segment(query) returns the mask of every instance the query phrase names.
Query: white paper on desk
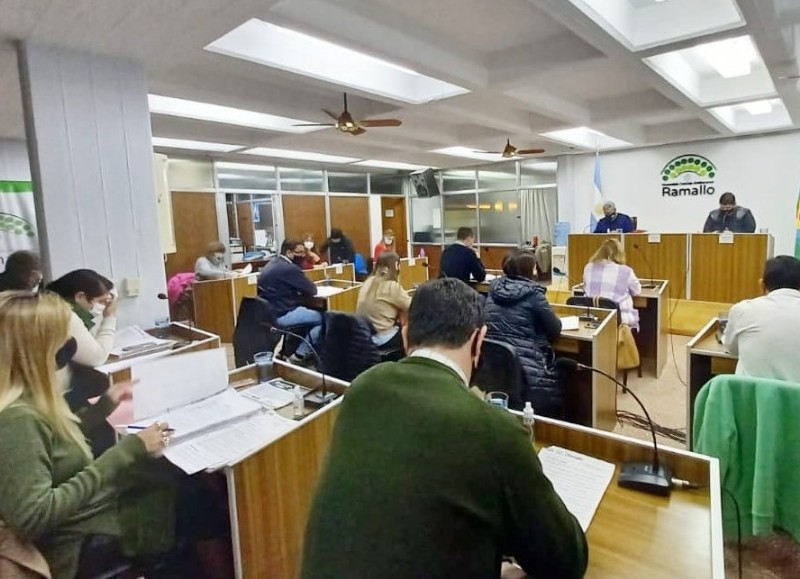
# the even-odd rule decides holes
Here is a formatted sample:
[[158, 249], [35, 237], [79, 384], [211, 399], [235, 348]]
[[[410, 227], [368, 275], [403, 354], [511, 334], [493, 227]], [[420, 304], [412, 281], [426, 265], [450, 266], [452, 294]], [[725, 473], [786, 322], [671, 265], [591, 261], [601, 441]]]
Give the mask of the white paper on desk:
[[661, 242], [661, 235], [658, 233], [652, 233], [648, 234], [648, 243], [651, 243], [656, 244]]
[[408, 266], [410, 267], [414, 267], [416, 263], [416, 258], [411, 257], [411, 258], [408, 259]]
[[293, 392], [275, 386], [269, 383], [263, 383], [239, 391], [242, 395], [273, 409], [278, 409], [292, 404], [294, 397]]
[[272, 413], [263, 413], [222, 428], [218, 429], [166, 448], [163, 453], [165, 457], [188, 474], [193, 474], [203, 470], [228, 465], [262, 448], [293, 428], [296, 423]]
[[146, 352], [148, 348], [154, 348], [160, 346], [166, 346], [174, 343], [173, 341], [160, 339], [147, 333], [138, 326], [135, 325], [122, 328], [117, 331], [114, 338], [114, 345], [110, 352], [111, 355], [119, 357], [131, 354], [123, 350], [140, 347], [142, 352]]
[[252, 264], [248, 264], [244, 267], [239, 270], [240, 275], [244, 276], [247, 275], [251, 274], [253, 270], [253, 268]]
[[555, 490], [569, 511], [576, 517], [584, 532], [586, 532], [615, 471], [615, 465], [595, 458], [559, 447], [551, 446], [540, 451], [538, 455], [545, 475], [551, 482]]
[[566, 316], [560, 318], [562, 326], [562, 331], [574, 331], [579, 329], [580, 325], [578, 316]]
[[132, 366], [131, 373], [133, 380], [138, 380], [133, 389], [134, 420], [138, 420], [163, 414], [171, 409], [175, 409], [212, 396], [226, 390], [228, 384], [226, 352], [223, 348], [213, 349], [161, 358]]
[[335, 274], [337, 275], [341, 275], [343, 272], [343, 268], [342, 264], [337, 264], [335, 267]]
[[330, 297], [344, 291], [343, 288], [332, 286], [317, 285], [317, 297]]
[[495, 274], [491, 274], [487, 273], [485, 277], [485, 282], [490, 282], [498, 278], [499, 277]]
[[724, 231], [719, 234], [719, 244], [734, 244], [734, 233], [730, 231]]

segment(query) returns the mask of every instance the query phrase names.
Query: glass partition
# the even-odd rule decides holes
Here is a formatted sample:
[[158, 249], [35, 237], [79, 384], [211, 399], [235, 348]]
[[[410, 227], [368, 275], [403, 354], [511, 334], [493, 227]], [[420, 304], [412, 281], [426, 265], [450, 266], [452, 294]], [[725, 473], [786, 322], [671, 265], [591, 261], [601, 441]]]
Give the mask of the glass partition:
[[288, 191], [315, 192], [320, 192], [324, 191], [323, 176], [323, 170], [318, 170], [280, 167], [279, 170], [281, 191]]
[[400, 195], [404, 193], [404, 182], [408, 179], [407, 175], [393, 173], [387, 174], [377, 173], [370, 173], [370, 193], [375, 194]]
[[276, 251], [276, 240], [275, 195], [269, 194], [225, 193], [226, 207], [229, 235], [232, 241], [231, 246], [241, 246], [242, 253], [267, 250], [271, 252]]
[[475, 170], [471, 169], [459, 169], [455, 170], [446, 170], [442, 172], [443, 192], [452, 192], [472, 190], [476, 189], [476, 183]]
[[477, 233], [477, 210], [476, 197], [475, 193], [462, 194], [443, 196], [444, 218], [444, 244], [451, 244], [456, 241], [457, 231], [460, 227], [472, 227]]
[[437, 196], [428, 198], [412, 197], [410, 200], [411, 204], [412, 240], [413, 243], [441, 243], [442, 237], [441, 201], [442, 197]]
[[357, 193], [366, 194], [368, 189], [367, 181], [368, 177], [367, 173], [350, 173], [328, 172], [328, 191], [332, 192], [347, 193]]
[[519, 192], [515, 190], [503, 191], [483, 192], [478, 194], [480, 244], [519, 244], [521, 234]]
[[512, 189], [517, 187], [517, 162], [501, 163], [494, 164], [486, 168], [480, 168], [478, 171], [478, 188], [483, 189]]
[[266, 190], [274, 191], [277, 190], [277, 175], [275, 166], [255, 165], [251, 165], [236, 163], [227, 163], [219, 162], [216, 166], [218, 185], [219, 189], [243, 189]]
[[557, 181], [557, 162], [553, 161], [535, 161], [533, 160], [520, 163], [521, 183], [521, 187], [534, 187], [544, 185], [554, 185]]

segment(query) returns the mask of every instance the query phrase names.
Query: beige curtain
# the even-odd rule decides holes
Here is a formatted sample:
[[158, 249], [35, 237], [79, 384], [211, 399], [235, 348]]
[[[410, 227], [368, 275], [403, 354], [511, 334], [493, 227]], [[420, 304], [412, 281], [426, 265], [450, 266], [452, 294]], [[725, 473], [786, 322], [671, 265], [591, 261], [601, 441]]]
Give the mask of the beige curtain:
[[533, 236], [538, 236], [541, 241], [553, 242], [554, 228], [557, 218], [557, 188], [534, 188], [521, 190], [521, 213], [523, 240], [530, 241]]

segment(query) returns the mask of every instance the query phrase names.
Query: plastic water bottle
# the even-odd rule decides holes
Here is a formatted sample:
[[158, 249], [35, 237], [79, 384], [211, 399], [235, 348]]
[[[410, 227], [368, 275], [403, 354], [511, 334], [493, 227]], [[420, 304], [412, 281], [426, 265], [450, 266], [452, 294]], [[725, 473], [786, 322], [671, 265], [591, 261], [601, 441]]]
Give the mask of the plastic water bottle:
[[531, 443], [535, 443], [535, 415], [534, 410], [530, 401], [526, 401], [523, 411], [523, 421], [525, 425], [529, 428], [530, 432], [530, 437]]
[[418, 258], [422, 259], [426, 258], [426, 253], [424, 247], [421, 247], [419, 251]]
[[302, 418], [305, 412], [305, 405], [303, 393], [301, 388], [299, 385], [294, 387], [293, 394], [293, 413], [295, 419]]

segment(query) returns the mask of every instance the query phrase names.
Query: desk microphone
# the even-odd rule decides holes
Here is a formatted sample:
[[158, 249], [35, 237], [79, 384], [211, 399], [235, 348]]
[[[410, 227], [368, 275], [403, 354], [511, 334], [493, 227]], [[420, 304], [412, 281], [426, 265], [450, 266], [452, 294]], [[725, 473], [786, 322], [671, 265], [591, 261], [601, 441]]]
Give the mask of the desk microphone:
[[321, 358], [316, 350], [308, 339], [298, 334], [267, 323], [264, 325], [270, 333], [294, 337], [300, 340], [308, 346], [313, 354], [318, 365], [318, 370], [321, 376], [321, 393], [317, 394], [313, 393], [305, 398], [310, 402], [322, 406], [326, 405], [335, 398], [336, 395], [327, 391], [326, 377]]
[[579, 363], [573, 359], [561, 357], [555, 360], [556, 367], [569, 371], [588, 371], [597, 373], [611, 380], [620, 388], [627, 391], [636, 401], [644, 413], [649, 425], [653, 443], [653, 458], [651, 463], [635, 462], [626, 462], [622, 465], [618, 479], [618, 486], [663, 496], [669, 496], [671, 491], [672, 473], [668, 467], [660, 463], [655, 430], [653, 422], [645, 406], [631, 389], [627, 388], [613, 377], [599, 369]]
[[649, 283], [642, 284], [642, 289], [655, 289], [659, 286], [655, 282], [654, 272], [645, 252], [638, 244], [634, 243], [633, 248], [637, 250], [642, 257], [649, 274]]

